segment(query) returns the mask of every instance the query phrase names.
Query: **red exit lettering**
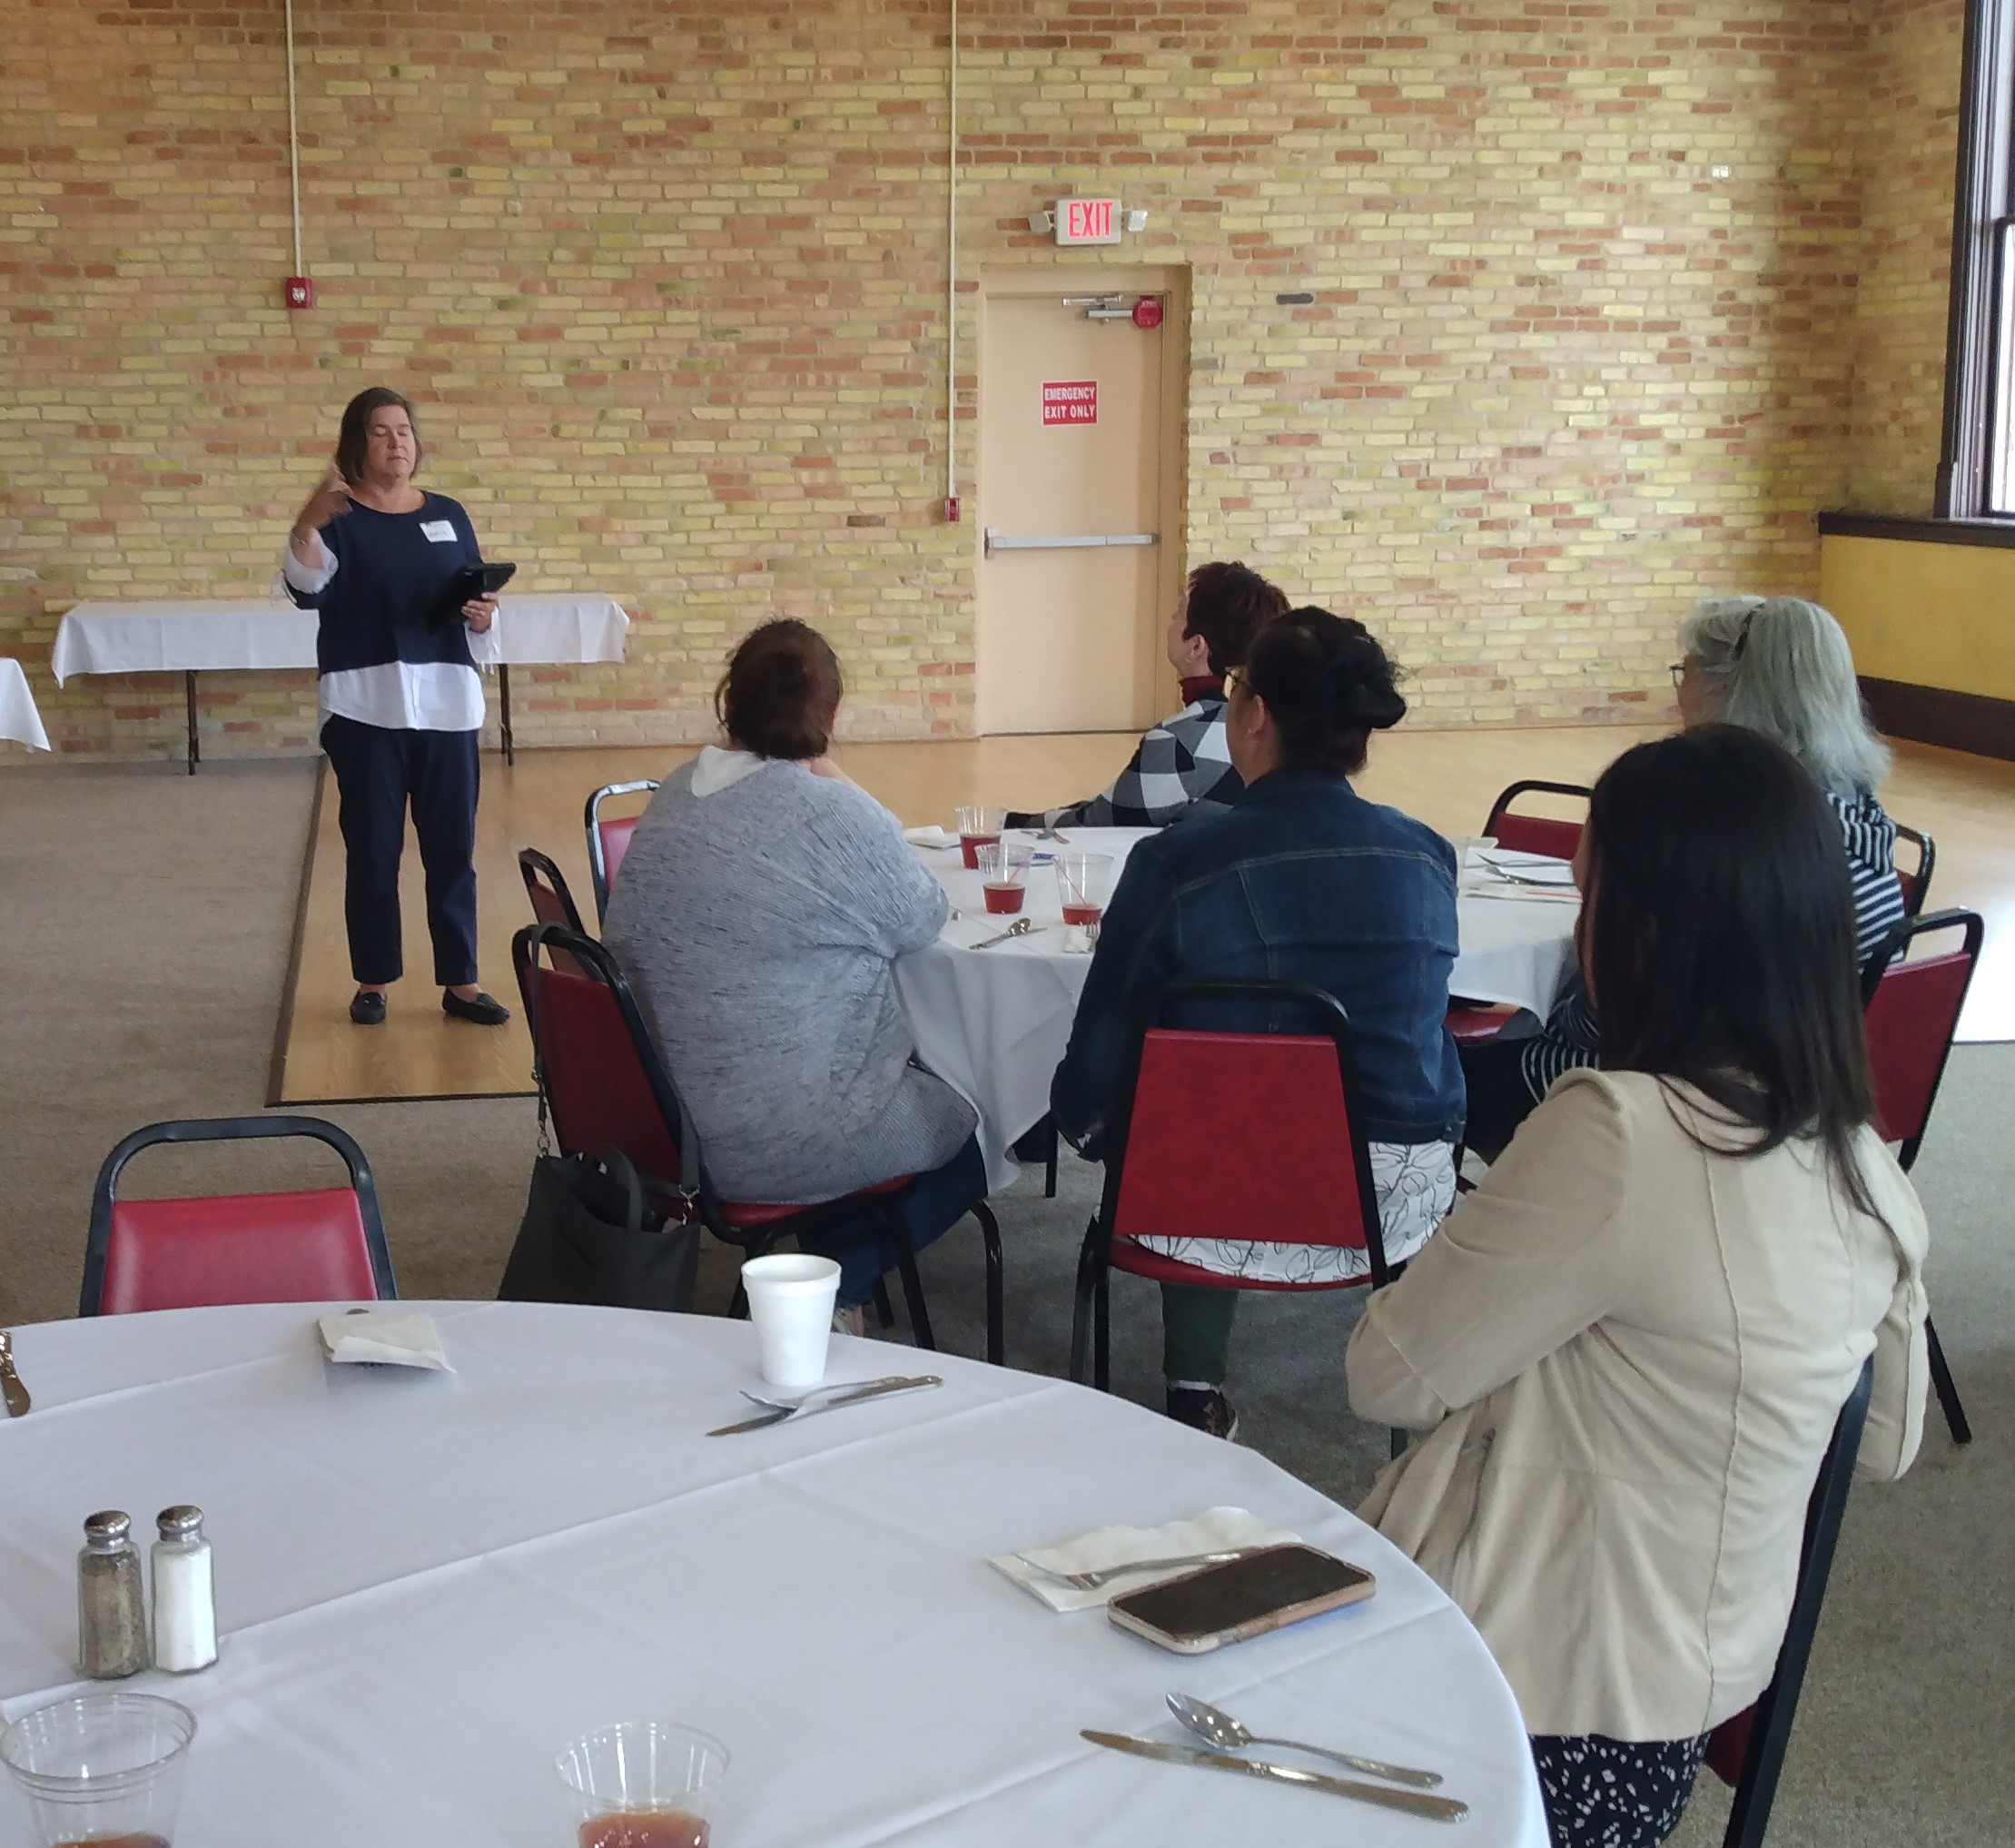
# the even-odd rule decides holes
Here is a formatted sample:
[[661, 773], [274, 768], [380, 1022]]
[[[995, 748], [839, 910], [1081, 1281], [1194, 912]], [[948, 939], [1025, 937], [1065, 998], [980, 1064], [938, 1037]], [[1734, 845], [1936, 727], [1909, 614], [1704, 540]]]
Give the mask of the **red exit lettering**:
[[1042, 421], [1043, 425], [1096, 424], [1097, 420], [1097, 381], [1046, 381], [1042, 388]]
[[1072, 200], [1068, 203], [1068, 234], [1074, 240], [1103, 240], [1112, 237], [1113, 202], [1107, 200]]

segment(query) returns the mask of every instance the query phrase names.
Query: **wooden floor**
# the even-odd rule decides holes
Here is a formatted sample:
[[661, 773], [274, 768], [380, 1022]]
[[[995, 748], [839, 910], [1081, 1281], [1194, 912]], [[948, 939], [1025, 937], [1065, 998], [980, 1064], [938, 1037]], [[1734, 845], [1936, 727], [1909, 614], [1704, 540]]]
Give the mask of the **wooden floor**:
[[[331, 789], [325, 785], [309, 848], [297, 956], [276, 1046], [271, 1102], [296, 1103], [529, 1093], [530, 1054], [521, 1021], [493, 1030], [444, 1020], [430, 980], [417, 848], [405, 855], [403, 897], [408, 979], [394, 988], [386, 1025], [360, 1030], [346, 1016], [351, 990], [341, 919], [342, 853]], [[1988, 919], [1988, 952], [1970, 1000], [1962, 1037], [2015, 1041], [2015, 765], [1902, 744], [1884, 799], [1893, 815], [1934, 835], [1940, 852], [1930, 904], [1976, 908]], [[635, 749], [525, 751], [513, 767], [487, 756], [478, 830], [481, 971], [487, 986], [516, 1009], [509, 961], [509, 937], [530, 917], [515, 860], [519, 846], [537, 845], [558, 860], [593, 925], [581, 814], [587, 794], [605, 783], [662, 776], [691, 751]], [[1103, 786], [1131, 749], [1131, 736], [1099, 735], [845, 746], [835, 753], [846, 768], [909, 825], [951, 821], [955, 804], [981, 800], [1032, 808], [1073, 799]], [[1519, 776], [1587, 783], [1623, 748], [1664, 728], [1600, 727], [1400, 732], [1377, 740], [1361, 789], [1453, 835], [1476, 831], [1498, 789]]]

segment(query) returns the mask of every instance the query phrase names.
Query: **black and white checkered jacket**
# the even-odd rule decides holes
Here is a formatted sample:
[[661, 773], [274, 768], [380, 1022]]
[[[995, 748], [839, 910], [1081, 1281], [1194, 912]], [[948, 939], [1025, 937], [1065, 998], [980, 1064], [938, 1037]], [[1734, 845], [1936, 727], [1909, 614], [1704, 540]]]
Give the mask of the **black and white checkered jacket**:
[[1243, 791], [1242, 780], [1231, 765], [1224, 729], [1225, 698], [1220, 690], [1200, 695], [1177, 714], [1151, 728], [1141, 738], [1131, 758], [1107, 790], [1093, 797], [1042, 813], [1013, 813], [1007, 819], [1010, 826], [1162, 826], [1190, 815], [1214, 813], [1230, 807]]

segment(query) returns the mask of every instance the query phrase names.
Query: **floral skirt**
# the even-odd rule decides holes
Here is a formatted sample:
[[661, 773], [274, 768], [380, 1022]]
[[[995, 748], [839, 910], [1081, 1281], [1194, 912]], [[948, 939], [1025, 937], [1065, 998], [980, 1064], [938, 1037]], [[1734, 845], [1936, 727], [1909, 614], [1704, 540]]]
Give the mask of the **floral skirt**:
[[[1373, 1142], [1368, 1147], [1388, 1262], [1399, 1263], [1413, 1256], [1451, 1209], [1456, 1189], [1455, 1144], [1445, 1142], [1410, 1144]], [[1139, 1244], [1160, 1254], [1219, 1275], [1269, 1281], [1309, 1284], [1351, 1281], [1368, 1275], [1370, 1261], [1364, 1248], [1274, 1244], [1218, 1239], [1200, 1231], [1186, 1235], [1141, 1237]]]

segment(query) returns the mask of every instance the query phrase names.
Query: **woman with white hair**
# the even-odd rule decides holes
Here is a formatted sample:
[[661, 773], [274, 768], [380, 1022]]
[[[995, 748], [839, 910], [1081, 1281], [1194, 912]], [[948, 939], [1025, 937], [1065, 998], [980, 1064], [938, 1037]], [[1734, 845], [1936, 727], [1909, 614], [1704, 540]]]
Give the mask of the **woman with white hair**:
[[[1904, 903], [1892, 863], [1896, 829], [1873, 794], [1890, 767], [1890, 753], [1864, 715], [1850, 645], [1832, 615], [1807, 598], [1746, 595], [1703, 599], [1680, 626], [1681, 660], [1671, 668], [1683, 725], [1728, 724], [1763, 734], [1785, 747], [1812, 776], [1841, 825], [1853, 894], [1857, 955], [1864, 962], [1904, 916]], [[1600, 1029], [1578, 976], [1569, 985], [1539, 1033], [1520, 1040], [1494, 1042], [1463, 1052], [1468, 1096], [1467, 1145], [1493, 1160], [1563, 1072], [1600, 1063]]]

